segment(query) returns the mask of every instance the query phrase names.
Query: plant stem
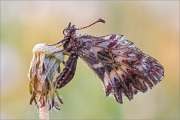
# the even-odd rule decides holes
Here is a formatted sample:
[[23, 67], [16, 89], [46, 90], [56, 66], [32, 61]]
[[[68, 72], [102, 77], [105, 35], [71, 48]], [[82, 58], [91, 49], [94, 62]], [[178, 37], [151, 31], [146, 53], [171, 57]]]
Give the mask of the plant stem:
[[38, 107], [39, 113], [39, 120], [49, 120], [49, 111], [47, 107], [47, 105], [46, 105], [42, 107], [41, 108], [41, 104], [39, 108]]
[[[49, 112], [47, 102], [46, 100], [44, 104], [43, 99], [41, 99], [41, 94], [37, 94], [38, 101], [37, 102], [39, 114], [39, 120], [49, 120]], [[42, 83], [39, 81], [37, 81], [37, 90], [42, 92]]]

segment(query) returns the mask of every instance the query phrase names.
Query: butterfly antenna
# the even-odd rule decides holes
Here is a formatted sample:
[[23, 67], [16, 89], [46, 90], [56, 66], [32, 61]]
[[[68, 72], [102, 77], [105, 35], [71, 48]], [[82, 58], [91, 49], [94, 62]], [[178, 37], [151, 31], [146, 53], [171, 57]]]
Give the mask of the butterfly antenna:
[[79, 30], [87, 28], [99, 22], [105, 23], [105, 20], [104, 20], [100, 18], [98, 20], [91, 24], [85, 27], [79, 28], [75, 30]]
[[[54, 44], [50, 45], [48, 43], [48, 46], [52, 46], [57, 45], [65, 41], [67, 39], [64, 39]], [[60, 44], [60, 46], [61, 46], [61, 45]]]

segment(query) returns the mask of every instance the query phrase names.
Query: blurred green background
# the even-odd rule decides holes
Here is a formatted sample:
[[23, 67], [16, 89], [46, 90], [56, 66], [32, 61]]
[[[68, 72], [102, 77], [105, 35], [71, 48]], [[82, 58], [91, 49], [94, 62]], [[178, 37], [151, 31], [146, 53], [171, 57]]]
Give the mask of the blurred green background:
[[129, 102], [125, 97], [123, 105], [119, 104], [112, 98], [105, 99], [104, 92], [101, 82], [93, 72], [80, 58], [78, 61], [77, 70], [74, 78], [70, 83], [59, 91], [63, 97], [64, 105], [61, 105], [61, 111], [52, 110], [50, 113], [50, 119], [179, 119], [179, 1], [126, 1], [85, 1], [87, 2], [79, 1], [51, 1], [1, 1], [1, 115], [1, 119], [38, 119], [37, 109], [36, 109], [34, 104], [29, 106], [30, 95], [28, 90], [29, 80], [27, 75], [32, 55], [32, 49], [35, 44], [40, 43], [55, 43], [63, 38], [62, 31], [70, 21], [78, 27], [83, 27], [93, 22], [99, 18], [106, 20], [106, 24], [99, 24], [87, 29], [78, 32], [82, 34], [101, 35], [105, 35], [113, 33], [122, 34], [128, 39], [135, 43], [136, 46], [149, 55], [157, 59], [165, 68], [165, 79], [156, 86], [145, 94], [141, 93], [135, 96], [133, 100]]

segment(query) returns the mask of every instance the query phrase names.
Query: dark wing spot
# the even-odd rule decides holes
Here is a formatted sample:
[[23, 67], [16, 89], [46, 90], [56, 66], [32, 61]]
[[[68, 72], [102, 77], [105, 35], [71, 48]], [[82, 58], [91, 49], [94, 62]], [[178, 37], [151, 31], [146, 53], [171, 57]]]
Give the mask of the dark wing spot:
[[108, 73], [110, 73], [113, 69], [113, 67], [109, 64], [104, 64], [104, 66]]
[[114, 40], [114, 39], [116, 36], [116, 34], [112, 35], [112, 37], [111, 35], [110, 40]]
[[127, 65], [131, 65], [130, 64], [128, 60], [122, 60], [123, 63]]
[[105, 89], [106, 93], [106, 97], [107, 96], [111, 93], [112, 87], [109, 83]]
[[98, 59], [92, 56], [90, 56], [89, 59], [91, 62], [89, 63], [94, 64], [98, 64], [99, 63]]
[[115, 41], [111, 42], [108, 46], [108, 48], [111, 48], [117, 44], [117, 41]]
[[104, 75], [105, 71], [104, 67], [99, 67], [101, 68], [96, 68], [95, 71], [101, 80], [105, 79], [104, 78]]
[[100, 60], [105, 62], [110, 61], [114, 60], [113, 59], [110, 54], [110, 52], [106, 51], [98, 51], [97, 54], [98, 59], [100, 59]]
[[84, 56], [84, 58], [88, 63], [92, 65], [97, 64], [99, 63], [98, 59], [93, 56], [86, 56], [88, 55]]

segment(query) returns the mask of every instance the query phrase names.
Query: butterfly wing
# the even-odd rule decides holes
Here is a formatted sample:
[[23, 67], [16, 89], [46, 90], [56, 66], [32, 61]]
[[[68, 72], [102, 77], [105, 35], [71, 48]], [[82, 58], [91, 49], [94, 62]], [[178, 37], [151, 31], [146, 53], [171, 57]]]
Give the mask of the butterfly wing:
[[123, 95], [125, 95], [129, 100], [133, 99], [133, 95], [137, 93], [138, 91], [145, 92], [150, 88], [151, 88], [155, 85], [160, 81], [161, 81], [164, 75], [164, 69], [163, 67], [158, 61], [142, 52], [142, 51], [135, 46], [132, 42], [126, 39], [121, 35], [114, 34], [105, 36], [97, 37], [96, 37], [88, 35], [78, 36], [77, 40], [79, 44], [78, 54], [88, 65], [97, 75], [101, 80], [105, 89], [106, 96], [113, 95], [117, 102], [122, 103], [123, 103], [122, 96]]

